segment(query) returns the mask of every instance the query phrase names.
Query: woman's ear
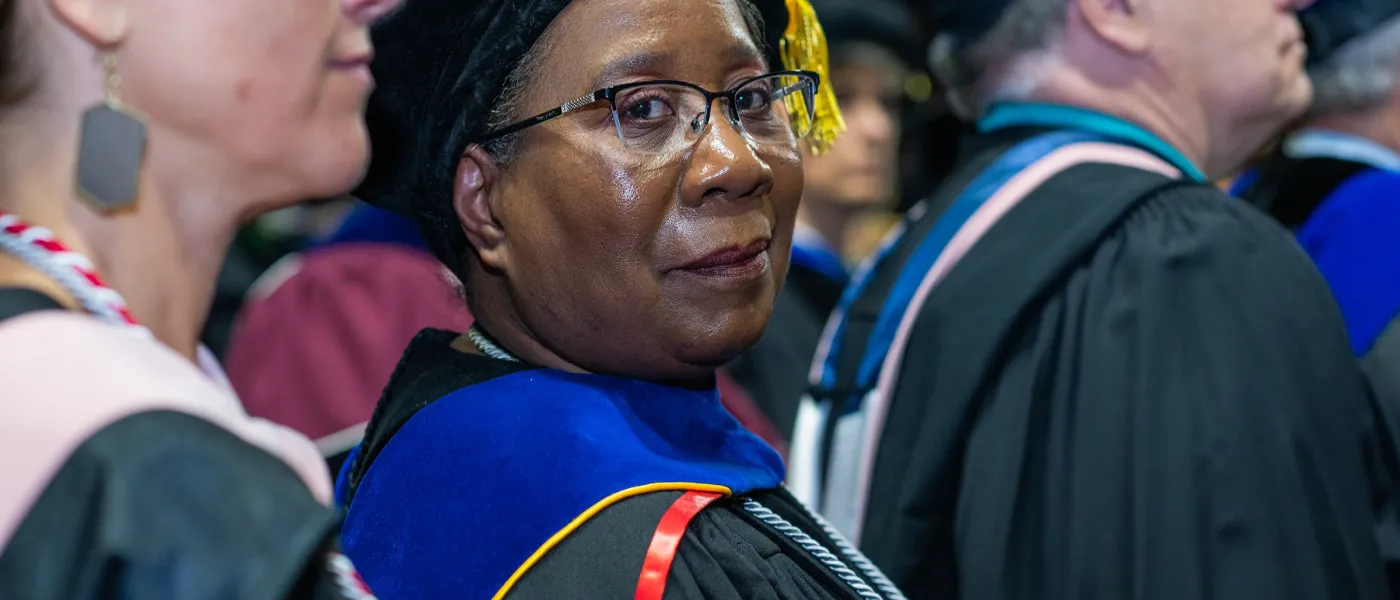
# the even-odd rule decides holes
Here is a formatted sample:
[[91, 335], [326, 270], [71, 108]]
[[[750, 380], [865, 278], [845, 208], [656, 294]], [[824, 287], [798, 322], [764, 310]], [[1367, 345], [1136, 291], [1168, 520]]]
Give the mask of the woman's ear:
[[491, 205], [491, 197], [495, 186], [499, 184], [501, 171], [497, 161], [481, 146], [473, 144], [463, 153], [457, 168], [453, 201], [456, 214], [464, 232], [484, 266], [492, 269], [505, 270], [509, 258], [505, 232]]
[[101, 50], [113, 50], [126, 40], [130, 30], [129, 7], [125, 1], [92, 0], [47, 0], [48, 6], [54, 16], [81, 38]]

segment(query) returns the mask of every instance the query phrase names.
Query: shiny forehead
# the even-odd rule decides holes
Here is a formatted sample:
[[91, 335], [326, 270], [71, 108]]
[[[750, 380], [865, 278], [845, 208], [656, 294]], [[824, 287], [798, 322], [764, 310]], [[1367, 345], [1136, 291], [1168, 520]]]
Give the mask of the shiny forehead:
[[577, 90], [586, 91], [633, 80], [652, 78], [671, 78], [691, 80], [698, 84], [719, 85], [734, 72], [760, 73], [767, 67], [761, 47], [761, 17], [748, 18], [739, 4], [748, 0], [575, 0], [557, 19], [545, 36], [547, 58], [538, 75], [555, 79]]
[[[614, 85], [635, 74], [644, 73], [662, 73], [672, 69], [672, 65], [677, 62], [675, 54], [663, 51], [640, 51], [609, 61], [595, 78], [594, 85], [599, 88]], [[717, 56], [722, 64], [737, 68], [749, 67], [760, 70], [764, 68], [764, 59], [754, 44], [749, 42], [734, 42], [718, 51]]]

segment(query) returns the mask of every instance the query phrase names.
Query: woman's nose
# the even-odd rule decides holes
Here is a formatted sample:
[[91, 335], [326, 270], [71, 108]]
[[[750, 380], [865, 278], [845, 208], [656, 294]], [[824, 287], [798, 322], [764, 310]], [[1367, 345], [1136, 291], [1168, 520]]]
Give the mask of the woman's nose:
[[685, 178], [683, 196], [687, 203], [698, 205], [712, 199], [735, 201], [766, 195], [771, 187], [773, 176], [771, 168], [759, 155], [754, 144], [723, 113], [715, 111], [707, 128], [696, 143]]

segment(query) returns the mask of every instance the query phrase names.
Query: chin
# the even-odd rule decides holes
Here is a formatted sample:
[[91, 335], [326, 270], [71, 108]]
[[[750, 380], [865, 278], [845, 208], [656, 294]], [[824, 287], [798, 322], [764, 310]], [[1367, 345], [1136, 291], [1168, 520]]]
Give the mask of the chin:
[[366, 167], [363, 161], [349, 161], [328, 167], [318, 176], [317, 193], [308, 197], [315, 198], [326, 198], [342, 196], [352, 191], [365, 175]]
[[1292, 110], [1290, 119], [1300, 116], [1307, 111], [1313, 100], [1314, 92], [1311, 79], [1305, 76], [1301, 76], [1293, 87], [1292, 93], [1290, 99], [1292, 101], [1290, 107]]
[[361, 126], [355, 135], [342, 136], [334, 143], [324, 143], [317, 146], [330, 150], [321, 152], [311, 152], [307, 155], [308, 191], [303, 194], [303, 198], [327, 198], [339, 196], [347, 193], [359, 183], [367, 171], [369, 156], [368, 141]]
[[716, 327], [707, 327], [694, 332], [684, 337], [691, 341], [682, 347], [679, 356], [683, 362], [690, 364], [718, 368], [736, 358], [757, 344], [764, 332], [771, 312], [771, 304], [765, 309], [754, 307], [750, 310], [734, 314], [722, 324]]

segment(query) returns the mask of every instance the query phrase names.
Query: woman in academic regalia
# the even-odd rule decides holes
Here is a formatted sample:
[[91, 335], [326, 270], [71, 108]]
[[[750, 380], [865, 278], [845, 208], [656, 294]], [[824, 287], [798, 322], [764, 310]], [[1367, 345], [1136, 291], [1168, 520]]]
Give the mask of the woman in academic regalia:
[[[434, 253], [464, 282], [476, 324], [465, 333], [425, 330], [407, 349], [338, 485], [337, 496], [348, 508], [344, 547], [381, 598], [511, 598], [826, 599], [902, 597], [879, 572], [782, 490], [783, 465], [772, 449], [742, 428], [717, 400], [714, 370], [753, 343], [763, 331], [785, 272], [803, 177], [798, 143], [804, 136], [820, 152], [842, 128], [833, 96], [818, 84], [826, 61], [819, 27], [806, 1], [698, 0], [414, 0], [375, 29], [380, 87], [369, 111], [375, 160], [360, 197], [416, 216]], [[771, 66], [763, 51], [767, 31], [784, 34], [782, 67]]]
[[338, 515], [331, 507], [330, 477], [309, 440], [244, 414], [221, 372], [198, 340], [228, 243], [242, 220], [304, 199], [342, 194], [359, 180], [368, 157], [362, 110], [368, 96], [369, 22], [394, 8], [396, 0], [250, 0], [224, 4], [150, 0], [0, 0], [0, 145], [0, 386], [0, 598], [34, 600], [94, 598], [203, 599], [365, 598], [364, 589], [337, 548]]

